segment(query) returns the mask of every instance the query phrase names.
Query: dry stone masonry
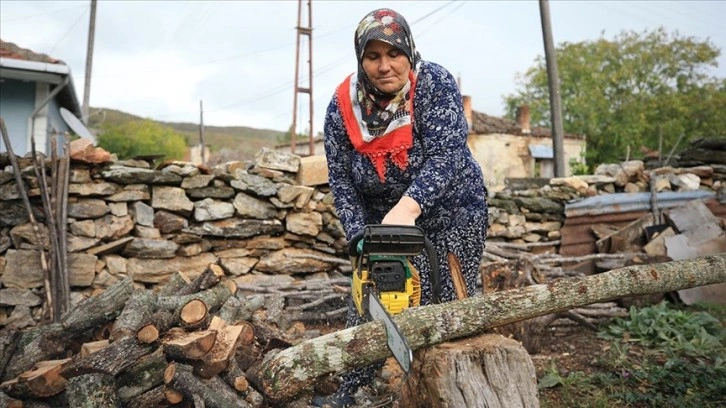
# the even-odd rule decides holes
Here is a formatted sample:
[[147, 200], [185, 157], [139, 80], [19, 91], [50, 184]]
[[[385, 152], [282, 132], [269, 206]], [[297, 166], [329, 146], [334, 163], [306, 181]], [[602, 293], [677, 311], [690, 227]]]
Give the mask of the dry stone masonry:
[[[297, 156], [263, 148], [252, 162], [229, 162], [209, 169], [184, 162], [167, 162], [155, 167], [146, 160], [112, 161], [108, 155], [91, 150], [72, 157], [69, 178], [67, 241], [69, 270], [73, 304], [128, 277], [140, 288], [153, 288], [168, 281], [175, 272], [183, 272], [193, 279], [210, 264], [216, 264], [241, 286], [288, 284], [311, 277], [338, 277], [350, 271], [342, 226], [334, 211], [333, 199], [328, 187], [323, 158]], [[605, 194], [649, 191], [650, 179], [654, 180], [656, 191], [722, 190], [726, 176], [725, 148], [714, 150], [709, 144], [707, 157], [713, 164], [699, 161], [687, 155], [675, 157], [673, 162], [685, 167], [656, 167], [638, 160], [599, 166], [594, 175], [549, 179], [513, 180], [505, 189], [490, 193], [489, 242], [552, 244], [556, 251], [565, 217], [564, 204], [587, 197]], [[0, 162], [0, 325], [21, 328], [37, 324], [42, 313], [44, 276], [35, 235], [22, 202], [6, 153]], [[22, 175], [47, 249], [48, 230], [45, 226], [38, 180], [29, 159], [19, 158]]]

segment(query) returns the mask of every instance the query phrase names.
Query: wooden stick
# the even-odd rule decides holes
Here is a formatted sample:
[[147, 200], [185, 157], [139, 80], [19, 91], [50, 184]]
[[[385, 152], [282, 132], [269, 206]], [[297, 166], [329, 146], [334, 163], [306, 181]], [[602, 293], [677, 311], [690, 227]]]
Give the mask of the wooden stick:
[[3, 141], [7, 149], [9, 158], [13, 169], [19, 194], [20, 195], [28, 214], [28, 218], [32, 226], [40, 251], [41, 263], [41, 267], [44, 273], [44, 282], [46, 294], [46, 299], [45, 306], [47, 311], [46, 315], [52, 320], [54, 320], [55, 313], [53, 309], [53, 302], [49, 279], [50, 273], [50, 266], [47, 259], [43, 240], [29, 200], [28, 194], [21, 176], [21, 171], [11, 145], [4, 119], [0, 118], [0, 132], [2, 135]]

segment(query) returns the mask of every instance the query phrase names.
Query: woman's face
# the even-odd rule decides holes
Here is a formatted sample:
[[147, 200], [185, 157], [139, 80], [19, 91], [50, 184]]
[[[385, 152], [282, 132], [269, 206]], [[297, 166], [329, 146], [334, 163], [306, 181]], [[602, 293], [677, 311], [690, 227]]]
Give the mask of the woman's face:
[[411, 66], [406, 54], [399, 49], [387, 43], [377, 40], [373, 40], [368, 42], [363, 53], [362, 66], [369, 80], [374, 87], [381, 92], [389, 94], [394, 93], [402, 89], [407, 81]]

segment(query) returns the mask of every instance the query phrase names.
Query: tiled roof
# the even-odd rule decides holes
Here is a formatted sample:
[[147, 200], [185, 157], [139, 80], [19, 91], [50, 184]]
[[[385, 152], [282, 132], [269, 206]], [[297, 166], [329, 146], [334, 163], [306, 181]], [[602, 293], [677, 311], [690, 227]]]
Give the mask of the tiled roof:
[[0, 39], [0, 57], [5, 58], [48, 63], [57, 64], [64, 64], [63, 61], [53, 58], [45, 54], [40, 54], [28, 49], [22, 48], [13, 43], [7, 42]]
[[[503, 134], [524, 136], [547, 137], [551, 137], [551, 131], [549, 128], [537, 127], [531, 127], [529, 134], [522, 133], [522, 129], [517, 122], [504, 118], [491, 116], [477, 111], [472, 111], [472, 120], [471, 133], [481, 135], [490, 134]], [[564, 137], [570, 139], [582, 139], [583, 136], [575, 134], [565, 133]]]

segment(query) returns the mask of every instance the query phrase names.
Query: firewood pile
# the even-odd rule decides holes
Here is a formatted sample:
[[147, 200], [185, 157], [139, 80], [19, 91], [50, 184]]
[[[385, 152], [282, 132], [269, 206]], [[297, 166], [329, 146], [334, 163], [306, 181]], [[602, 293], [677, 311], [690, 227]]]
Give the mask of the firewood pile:
[[288, 347], [303, 337], [320, 334], [300, 328], [300, 323], [291, 324], [286, 333], [270, 322], [263, 297], [255, 294], [243, 295], [218, 265], [211, 264], [194, 280], [186, 279], [184, 274], [177, 274], [157, 290], [136, 289], [130, 279], [121, 280], [98, 295], [88, 298], [64, 315], [59, 322], [23, 330], [3, 329], [0, 333], [0, 406], [17, 407], [163, 407], [167, 406], [194, 407], [260, 407], [266, 404], [265, 397], [255, 389], [253, 372], [268, 350]]

